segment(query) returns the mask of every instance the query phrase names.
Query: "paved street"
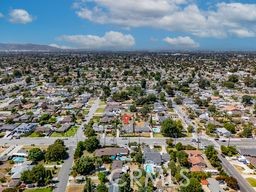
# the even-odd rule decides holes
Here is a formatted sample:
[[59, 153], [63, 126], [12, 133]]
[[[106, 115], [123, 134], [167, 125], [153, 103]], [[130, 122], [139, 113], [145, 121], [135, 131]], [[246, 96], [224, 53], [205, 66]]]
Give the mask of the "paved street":
[[74, 160], [74, 151], [76, 146], [79, 141], [83, 141], [86, 139], [83, 132], [84, 125], [85, 125], [92, 119], [94, 114], [98, 108], [99, 106], [99, 98], [97, 98], [94, 103], [91, 107], [87, 116], [85, 120], [79, 127], [75, 136], [75, 137], [66, 140], [65, 145], [66, 143], [68, 147], [69, 146], [68, 154], [69, 152], [69, 158], [66, 160], [65, 160], [63, 165], [61, 169], [60, 170], [58, 177], [59, 182], [56, 187], [54, 191], [57, 192], [65, 192], [66, 190], [67, 185], [70, 173], [72, 168], [72, 164]]
[[67, 160], [65, 160], [63, 165], [62, 166], [58, 175], [58, 182], [54, 191], [57, 192], [65, 192], [66, 190], [67, 185], [70, 172], [72, 168], [72, 166], [74, 159], [74, 152], [75, 148], [73, 147], [69, 147], [68, 151], [69, 157]]

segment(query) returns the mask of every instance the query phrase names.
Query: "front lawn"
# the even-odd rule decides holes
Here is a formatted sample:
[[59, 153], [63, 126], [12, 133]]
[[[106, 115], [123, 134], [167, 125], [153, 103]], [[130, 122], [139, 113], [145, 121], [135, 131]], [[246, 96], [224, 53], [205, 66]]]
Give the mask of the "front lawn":
[[246, 179], [250, 184], [252, 187], [256, 187], [256, 179], [254, 178], [246, 178]]
[[43, 135], [37, 132], [34, 132], [28, 136], [33, 138], [37, 137], [43, 137]]
[[54, 191], [50, 188], [38, 188], [34, 189], [27, 189], [23, 192], [52, 192]]
[[76, 134], [78, 127], [79, 126], [74, 126], [72, 127], [67, 131], [64, 133], [58, 133], [56, 132], [52, 133], [51, 137], [72, 137]]
[[106, 108], [98, 108], [96, 111], [96, 113], [104, 113], [105, 109]]
[[154, 133], [153, 136], [157, 138], [163, 138], [164, 136], [160, 133]]

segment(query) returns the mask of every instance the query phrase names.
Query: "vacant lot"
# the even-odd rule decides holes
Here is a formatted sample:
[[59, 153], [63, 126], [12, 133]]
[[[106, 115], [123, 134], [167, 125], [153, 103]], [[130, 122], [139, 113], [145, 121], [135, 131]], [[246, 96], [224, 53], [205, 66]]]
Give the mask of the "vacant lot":
[[75, 184], [77, 185], [69, 185], [67, 188], [67, 192], [83, 192], [84, 186], [85, 185], [81, 185]]

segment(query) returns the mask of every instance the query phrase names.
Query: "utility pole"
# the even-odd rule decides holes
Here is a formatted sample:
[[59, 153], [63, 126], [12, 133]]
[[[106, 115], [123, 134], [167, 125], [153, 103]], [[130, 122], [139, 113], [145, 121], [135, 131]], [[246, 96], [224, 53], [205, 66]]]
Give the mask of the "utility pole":
[[228, 148], [230, 145], [230, 139], [231, 135], [229, 135], [228, 144]]

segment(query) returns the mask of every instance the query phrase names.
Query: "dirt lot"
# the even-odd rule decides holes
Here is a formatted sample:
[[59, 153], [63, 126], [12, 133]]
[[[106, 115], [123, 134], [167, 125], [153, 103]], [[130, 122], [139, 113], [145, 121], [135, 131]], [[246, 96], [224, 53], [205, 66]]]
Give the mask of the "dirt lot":
[[84, 184], [71, 184], [73, 185], [69, 185], [67, 188], [67, 192], [83, 192], [84, 186]]

